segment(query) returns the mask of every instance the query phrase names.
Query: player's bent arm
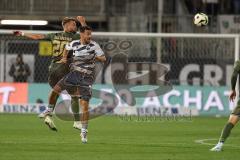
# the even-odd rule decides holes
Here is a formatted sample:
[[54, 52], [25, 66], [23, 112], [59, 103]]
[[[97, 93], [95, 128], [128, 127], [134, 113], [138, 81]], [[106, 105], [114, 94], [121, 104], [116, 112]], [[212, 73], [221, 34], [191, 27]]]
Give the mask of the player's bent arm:
[[60, 59], [60, 63], [67, 63], [67, 58], [69, 51], [65, 49], [64, 48], [63, 56], [61, 60]]
[[103, 55], [101, 56], [97, 56], [96, 59], [97, 61], [104, 62], [106, 61], [106, 57]]
[[237, 78], [238, 77], [236, 73], [233, 72], [233, 73], [231, 77], [231, 89], [234, 90], [235, 90]]
[[237, 61], [235, 64], [233, 72], [231, 78], [231, 89], [234, 90], [235, 90], [237, 79], [238, 75], [240, 71], [240, 61]]
[[86, 21], [84, 16], [77, 16], [77, 20], [80, 22], [81, 26], [87, 26]]

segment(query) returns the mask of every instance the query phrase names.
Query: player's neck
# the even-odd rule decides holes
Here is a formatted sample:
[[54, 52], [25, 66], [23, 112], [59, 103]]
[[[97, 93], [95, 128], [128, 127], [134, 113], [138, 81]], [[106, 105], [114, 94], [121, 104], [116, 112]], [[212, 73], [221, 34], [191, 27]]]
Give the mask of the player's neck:
[[80, 38], [80, 43], [83, 45], [87, 45], [88, 44], [85, 40], [81, 39]]

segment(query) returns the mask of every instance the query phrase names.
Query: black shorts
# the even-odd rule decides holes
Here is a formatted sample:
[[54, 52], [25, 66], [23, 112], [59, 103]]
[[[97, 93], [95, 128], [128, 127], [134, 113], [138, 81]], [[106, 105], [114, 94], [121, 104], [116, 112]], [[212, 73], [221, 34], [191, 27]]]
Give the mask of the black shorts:
[[70, 95], [74, 97], [78, 97], [87, 101], [89, 101], [92, 95], [92, 89], [91, 89], [94, 79], [93, 81], [93, 77], [86, 74], [82, 73], [78, 71], [72, 71], [69, 73], [60, 80], [57, 84], [58, 87], [60, 87], [61, 91], [66, 90]]
[[240, 100], [238, 100], [237, 105], [234, 109], [231, 114], [236, 115], [240, 117]]
[[64, 76], [68, 74], [70, 70], [69, 69], [69, 64], [57, 63], [51, 63], [50, 67], [49, 65], [49, 70], [48, 81], [49, 85], [53, 88]]

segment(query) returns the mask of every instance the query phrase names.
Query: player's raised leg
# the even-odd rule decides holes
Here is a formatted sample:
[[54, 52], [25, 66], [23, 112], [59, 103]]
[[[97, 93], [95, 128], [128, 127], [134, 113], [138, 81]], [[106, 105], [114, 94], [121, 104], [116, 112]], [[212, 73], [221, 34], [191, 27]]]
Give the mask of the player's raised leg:
[[44, 117], [44, 121], [45, 123], [51, 130], [56, 131], [57, 131], [57, 129], [55, 125], [53, 120], [52, 119], [53, 111], [56, 104], [56, 102], [59, 96], [59, 92], [57, 92], [54, 90], [53, 89], [50, 93], [49, 97], [48, 108], [42, 113]]

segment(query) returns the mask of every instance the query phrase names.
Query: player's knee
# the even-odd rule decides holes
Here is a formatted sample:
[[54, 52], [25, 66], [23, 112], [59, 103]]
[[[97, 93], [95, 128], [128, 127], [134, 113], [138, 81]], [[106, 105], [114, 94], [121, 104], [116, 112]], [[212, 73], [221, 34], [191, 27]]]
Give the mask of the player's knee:
[[81, 99], [80, 102], [82, 99], [83, 103], [88, 103], [91, 97], [92, 96], [87, 95], [83, 95], [82, 97], [81, 95]]
[[61, 91], [62, 93], [62, 88], [58, 85], [56, 85], [54, 86], [52, 91], [54, 95], [60, 95]]
[[239, 120], [239, 116], [237, 115], [231, 114], [229, 118], [228, 122], [234, 125], [236, 125]]
[[79, 97], [75, 97], [73, 96], [71, 97], [72, 99], [72, 103], [75, 103], [73, 104], [78, 103], [79, 103]]
[[[80, 101], [81, 109], [82, 107], [83, 111], [87, 111], [88, 109], [89, 101], [88, 101], [85, 99], [81, 98]], [[89, 100], [89, 99], [88, 98], [88, 100]]]

